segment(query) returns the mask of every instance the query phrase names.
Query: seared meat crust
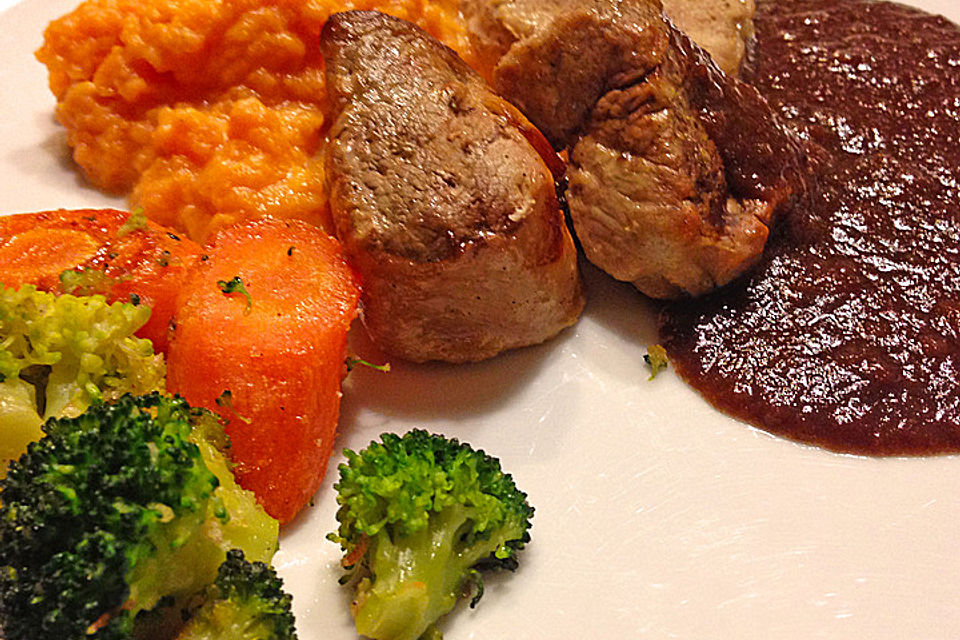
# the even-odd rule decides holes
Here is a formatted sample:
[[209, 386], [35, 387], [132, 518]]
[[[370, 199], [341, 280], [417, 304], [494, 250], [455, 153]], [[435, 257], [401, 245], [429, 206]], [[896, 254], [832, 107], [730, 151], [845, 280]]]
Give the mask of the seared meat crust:
[[553, 0], [546, 3], [558, 12], [510, 47], [495, 68], [494, 85], [499, 93], [517, 105], [557, 148], [563, 148], [572, 143], [598, 100], [610, 90], [637, 82], [654, 69], [668, 40], [658, 2], [640, 2], [633, 0]]
[[578, 236], [589, 259], [616, 278], [631, 282], [651, 298], [674, 298], [700, 295], [728, 283], [749, 269], [760, 258], [776, 216], [805, 193], [802, 148], [782, 128], [761, 96], [751, 87], [724, 75], [703, 51], [677, 30], [665, 25], [670, 44], [661, 51], [661, 63], [640, 82], [611, 91], [599, 100], [571, 151], [568, 200]]
[[[632, 283], [651, 297], [670, 298], [700, 295], [729, 282], [749, 269], [759, 259], [776, 217], [804, 190], [802, 152], [755, 90], [723, 73], [705, 52], [663, 17], [659, 0], [462, 0], [486, 5], [514, 37], [494, 69], [495, 84], [504, 96], [516, 103], [557, 147], [570, 150], [568, 203], [586, 257], [613, 276]], [[533, 5], [540, 12], [519, 11]]]
[[[590, 3], [579, 0], [460, 0], [460, 10], [467, 23], [471, 40], [479, 55], [492, 69], [507, 53], [513, 44], [526, 38], [545, 27], [552, 19], [578, 11], [591, 11]], [[707, 51], [724, 72], [730, 75], [738, 75], [748, 42], [753, 38], [753, 16], [755, 12], [755, 0], [662, 0], [662, 11], [676, 26]], [[602, 12], [608, 9], [603, 3], [596, 3], [593, 8]], [[626, 1], [622, 5], [624, 16], [632, 10]]]
[[517, 110], [494, 94], [483, 80], [452, 52], [414, 25], [374, 12], [348, 12], [331, 17], [321, 37], [333, 118], [327, 150], [331, 208], [338, 235], [360, 272], [364, 288], [362, 317], [374, 341], [388, 353], [413, 361], [442, 360], [457, 362], [486, 359], [505, 349], [541, 342], [575, 322], [583, 305], [574, 247], [557, 201], [552, 173], [528, 138], [540, 135]]

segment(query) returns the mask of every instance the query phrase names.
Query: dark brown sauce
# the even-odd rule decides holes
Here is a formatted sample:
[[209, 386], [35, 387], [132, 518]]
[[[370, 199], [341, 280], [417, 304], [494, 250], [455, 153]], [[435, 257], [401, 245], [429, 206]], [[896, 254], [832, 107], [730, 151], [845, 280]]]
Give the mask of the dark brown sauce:
[[679, 373], [719, 408], [772, 432], [839, 451], [878, 455], [960, 452], [960, 64], [960, 29], [947, 20], [896, 4], [863, 0], [768, 0], [758, 5], [757, 43], [745, 75], [807, 143], [818, 173], [809, 203], [792, 212], [762, 262], [749, 277], [707, 299], [674, 305], [664, 311], [661, 336]]

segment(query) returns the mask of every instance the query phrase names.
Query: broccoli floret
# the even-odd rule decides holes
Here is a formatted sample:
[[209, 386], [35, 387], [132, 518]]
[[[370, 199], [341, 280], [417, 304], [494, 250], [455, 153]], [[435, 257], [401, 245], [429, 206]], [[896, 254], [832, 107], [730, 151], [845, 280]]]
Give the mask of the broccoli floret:
[[339, 466], [340, 476], [337, 489], [339, 531], [329, 538], [340, 543], [345, 552], [344, 564], [359, 572], [356, 595], [352, 608], [358, 633], [379, 640], [415, 640], [427, 633], [439, 638], [434, 622], [450, 611], [471, 586], [475, 588], [474, 606], [482, 593], [480, 571], [499, 568], [516, 569], [516, 553], [529, 539], [529, 528], [533, 510], [510, 476], [502, 471], [498, 460], [456, 440], [414, 429], [402, 437], [387, 433], [360, 453], [344, 450], [348, 462]]
[[0, 469], [24, 451], [28, 443], [41, 437], [41, 424], [50, 417], [76, 417], [94, 402], [114, 400], [124, 393], [141, 394], [163, 389], [165, 370], [162, 356], [155, 354], [150, 341], [134, 337], [133, 333], [149, 319], [150, 311], [147, 307], [121, 303], [108, 304], [102, 296], [80, 297], [69, 295], [56, 296], [27, 285], [16, 290], [0, 286], [0, 457]]
[[271, 567], [261, 562], [248, 562], [241, 550], [235, 549], [228, 552], [226, 561], [220, 566], [215, 583], [208, 589], [203, 603], [177, 637], [177, 640], [296, 640], [295, 622], [291, 609], [292, 597], [283, 590], [282, 581]]
[[123, 396], [113, 405], [96, 404], [78, 418], [49, 420], [44, 426], [46, 437], [29, 445], [27, 452], [12, 464], [0, 487], [3, 498], [0, 508], [0, 633], [7, 640], [63, 640], [131, 638], [138, 614], [188, 599], [212, 583], [228, 549], [242, 547], [253, 560], [269, 561], [277, 547], [278, 524], [256, 505], [253, 495], [237, 487], [218, 449], [224, 443], [222, 428], [210, 412], [191, 408], [184, 400], [155, 394], [139, 397]]

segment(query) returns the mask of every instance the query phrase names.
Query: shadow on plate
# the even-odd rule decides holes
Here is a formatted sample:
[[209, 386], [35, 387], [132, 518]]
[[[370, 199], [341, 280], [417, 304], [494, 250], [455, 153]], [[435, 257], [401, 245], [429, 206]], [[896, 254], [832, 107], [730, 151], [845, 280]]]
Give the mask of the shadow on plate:
[[359, 411], [371, 411], [387, 417], [411, 420], [441, 418], [473, 417], [506, 404], [532, 380], [554, 351], [563, 348], [564, 343], [574, 336], [570, 328], [546, 343], [505, 352], [485, 362], [460, 364], [438, 363], [414, 364], [386, 357], [375, 347], [358, 321], [351, 333], [352, 350], [371, 362], [390, 362], [391, 371], [383, 372], [362, 366], [355, 367], [344, 383], [344, 396], [341, 408], [341, 426], [354, 423]]

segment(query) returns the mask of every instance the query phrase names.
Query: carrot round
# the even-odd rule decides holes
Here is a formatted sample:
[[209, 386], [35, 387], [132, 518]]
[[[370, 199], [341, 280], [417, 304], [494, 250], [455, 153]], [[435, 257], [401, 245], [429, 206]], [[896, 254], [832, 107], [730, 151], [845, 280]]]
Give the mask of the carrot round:
[[205, 249], [207, 255], [185, 281], [175, 314], [168, 357], [168, 390], [183, 395], [189, 402], [218, 412], [226, 422], [239, 484], [255, 493], [267, 512], [282, 522], [289, 522], [317, 490], [332, 452], [338, 417], [348, 329], [357, 312], [359, 289], [356, 276], [346, 262], [338, 243], [315, 227], [299, 221], [263, 219], [222, 229]]
[[199, 258], [201, 249], [194, 242], [176, 235], [137, 214], [112, 209], [47, 211], [0, 217], [0, 282], [10, 287], [33, 283], [41, 290], [82, 295], [102, 294], [111, 302], [135, 300], [152, 308], [150, 320], [135, 334], [140, 337], [151, 339], [157, 352], [166, 351], [168, 327], [180, 286], [187, 272]]

